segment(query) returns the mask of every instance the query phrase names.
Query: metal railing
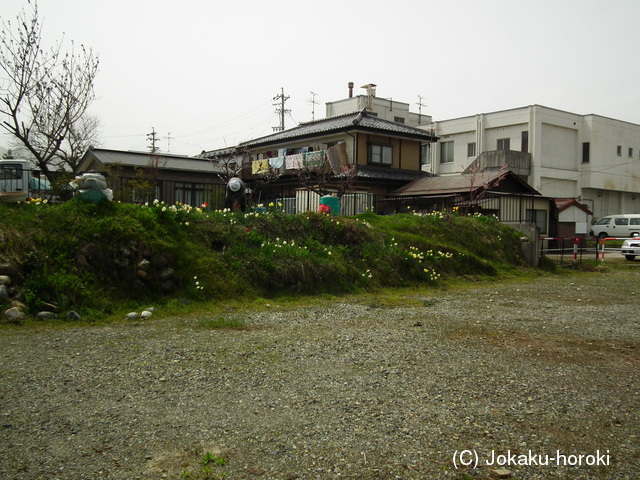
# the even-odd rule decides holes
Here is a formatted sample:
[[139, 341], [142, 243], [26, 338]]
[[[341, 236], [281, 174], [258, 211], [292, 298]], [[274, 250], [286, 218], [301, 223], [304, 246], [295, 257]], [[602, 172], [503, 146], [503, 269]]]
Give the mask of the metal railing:
[[597, 258], [597, 252], [595, 240], [587, 237], [540, 237], [540, 255], [556, 264], [560, 265], [576, 263], [582, 262], [583, 258]]

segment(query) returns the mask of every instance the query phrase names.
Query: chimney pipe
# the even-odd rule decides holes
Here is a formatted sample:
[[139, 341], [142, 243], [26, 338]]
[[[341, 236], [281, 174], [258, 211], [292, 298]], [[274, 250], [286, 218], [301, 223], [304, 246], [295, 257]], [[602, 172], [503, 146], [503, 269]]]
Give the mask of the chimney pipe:
[[349, 98], [352, 98], [353, 94], [353, 90], [354, 84], [353, 82], [349, 82], [348, 84], [349, 92]]

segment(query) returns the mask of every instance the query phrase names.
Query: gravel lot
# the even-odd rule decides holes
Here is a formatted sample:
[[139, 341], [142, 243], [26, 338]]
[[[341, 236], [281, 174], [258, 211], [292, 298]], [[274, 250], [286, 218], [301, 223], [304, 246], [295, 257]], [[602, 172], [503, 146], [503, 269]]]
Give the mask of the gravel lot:
[[[201, 318], [162, 318], [161, 310], [148, 320], [86, 328], [6, 328], [0, 330], [0, 479], [337, 479], [479, 479], [506, 476], [517, 479], [637, 479], [640, 471], [640, 347], [639, 299], [640, 262], [619, 263], [617, 268], [603, 272], [539, 276], [530, 280], [473, 283], [454, 290], [403, 292], [397, 296], [360, 296], [336, 299], [301, 308], [271, 302], [256, 312], [229, 311], [228, 317], [243, 317], [251, 328], [240, 330], [204, 329]], [[509, 465], [486, 465], [495, 456]], [[549, 465], [513, 465], [525, 461]]]

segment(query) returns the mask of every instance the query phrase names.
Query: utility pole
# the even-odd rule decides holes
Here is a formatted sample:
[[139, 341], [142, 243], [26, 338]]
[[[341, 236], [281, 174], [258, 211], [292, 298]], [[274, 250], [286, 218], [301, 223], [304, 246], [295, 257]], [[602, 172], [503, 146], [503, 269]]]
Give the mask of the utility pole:
[[147, 141], [151, 141], [151, 145], [150, 149], [152, 154], [153, 154], [159, 151], [159, 149], [156, 145], [157, 141], [157, 132], [156, 132], [154, 127], [152, 127], [152, 132], [148, 134], [147, 135]]
[[312, 95], [312, 99], [308, 101], [312, 104], [312, 120], [315, 120], [315, 105], [319, 103], [315, 101], [315, 96], [316, 98], [317, 94], [311, 91], [310, 94]]
[[290, 97], [284, 95], [284, 90], [281, 86], [281, 93], [272, 99], [275, 101], [279, 101], [281, 102], [272, 104], [277, 107], [276, 112], [280, 117], [280, 123], [279, 127], [272, 127], [274, 131], [285, 131], [285, 114], [290, 112], [290, 110], [285, 110], [285, 103]]

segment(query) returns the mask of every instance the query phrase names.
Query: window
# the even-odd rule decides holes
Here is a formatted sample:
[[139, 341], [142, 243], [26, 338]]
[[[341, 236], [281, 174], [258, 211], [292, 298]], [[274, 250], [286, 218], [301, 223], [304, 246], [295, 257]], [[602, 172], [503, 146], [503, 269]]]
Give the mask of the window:
[[5, 164], [0, 167], [0, 180], [13, 180], [22, 178], [22, 165], [18, 164]]
[[633, 158], [633, 148], [630, 147], [628, 150], [628, 156], [629, 158]]
[[598, 225], [608, 225], [610, 222], [612, 218], [613, 217], [605, 217], [601, 219], [595, 224]]
[[159, 185], [152, 184], [146, 185], [137, 185], [134, 183], [133, 185], [129, 184], [130, 188], [130, 194], [132, 202], [141, 204], [146, 203], [150, 203], [154, 200], [160, 198], [160, 189]]
[[618, 145], [617, 148], [617, 156], [621, 156], [622, 154], [622, 146]]
[[585, 142], [583, 143], [582, 144], [582, 163], [589, 163], [590, 159], [590, 144], [589, 142]]
[[497, 139], [497, 150], [510, 150], [510, 138], [505, 138], [501, 139]]
[[526, 214], [526, 218], [529, 223], [534, 223], [539, 229], [541, 234], [547, 234], [547, 211], [543, 210], [527, 210]]
[[387, 165], [391, 165], [393, 160], [393, 151], [392, 146], [388, 145], [370, 145], [370, 154], [369, 163], [376, 164]]
[[394, 122], [403, 124], [405, 123], [405, 119], [402, 117], [396, 117], [398, 116], [394, 117]]
[[0, 167], [0, 192], [22, 191], [27, 189], [27, 185], [23, 185], [23, 172], [22, 165], [18, 164], [5, 164]]
[[424, 166], [431, 166], [431, 143], [427, 143], [422, 145], [421, 160], [421, 164]]
[[467, 144], [467, 157], [472, 157], [476, 156], [476, 143], [474, 142], [472, 142]]
[[200, 206], [203, 202], [204, 184], [189, 183], [175, 182], [175, 202], [193, 206]]
[[629, 221], [629, 219], [627, 218], [615, 218], [615, 225], [625, 226], [628, 225]]
[[527, 131], [523, 131], [521, 135], [521, 152], [526, 153], [528, 153], [529, 139], [529, 132]]
[[440, 147], [440, 163], [453, 163], [454, 159], [453, 151], [454, 141], [448, 141], [446, 142], [441, 142]]

